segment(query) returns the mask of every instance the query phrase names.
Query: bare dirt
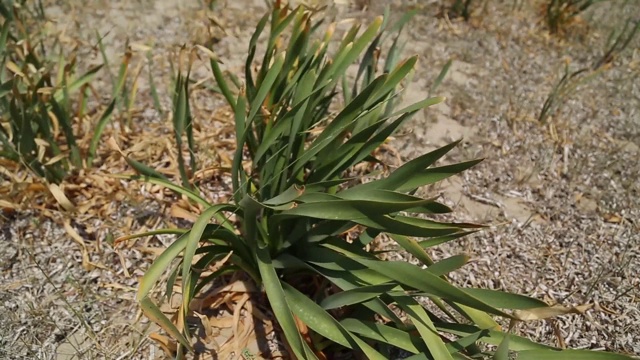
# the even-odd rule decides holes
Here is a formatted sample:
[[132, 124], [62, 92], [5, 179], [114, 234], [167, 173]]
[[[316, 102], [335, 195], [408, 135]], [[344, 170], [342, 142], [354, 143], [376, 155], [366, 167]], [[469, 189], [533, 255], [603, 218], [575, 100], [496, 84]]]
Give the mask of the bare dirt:
[[[407, 54], [419, 54], [420, 64], [405, 101], [423, 99], [446, 61], [453, 59], [453, 66], [435, 94], [447, 96], [447, 101], [417, 116], [392, 142], [405, 160], [463, 136], [463, 144], [447, 162], [483, 157], [484, 162], [460, 176], [423, 191], [440, 195], [455, 208], [455, 219], [487, 223], [491, 227], [462, 241], [434, 249], [433, 256], [442, 258], [466, 251], [472, 262], [451, 277], [459, 284], [512, 291], [563, 304], [595, 303], [595, 308], [584, 315], [565, 316], [554, 321], [522, 325], [518, 331], [549, 344], [577, 348], [605, 349], [640, 355], [640, 279], [640, 203], [638, 199], [640, 160], [640, 39], [636, 39], [600, 76], [576, 89], [545, 124], [537, 120], [543, 102], [561, 76], [566, 61], [576, 68], [592, 65], [602, 54], [610, 31], [640, 9], [637, 2], [611, 1], [594, 7], [562, 38], [548, 35], [541, 19], [539, 2], [487, 0], [475, 10], [469, 23], [441, 16], [444, 1], [403, 2], [390, 3], [393, 15], [412, 8], [418, 13], [405, 34]], [[0, 272], [0, 359], [139, 359], [162, 358], [162, 351], [146, 337], [152, 329], [134, 305], [135, 286], [153, 256], [138, 246], [116, 251], [107, 239], [128, 229], [158, 226], [152, 219], [164, 210], [149, 196], [140, 202], [122, 202], [112, 221], [91, 223], [96, 233], [84, 234], [81, 225], [73, 225], [92, 249], [100, 242], [101, 252], [90, 254], [90, 260], [104, 267], [83, 267], [81, 248], [59, 224], [34, 212], [24, 212], [13, 218], [0, 219]], [[265, 11], [264, 1], [221, 1], [210, 13], [200, 1], [119, 1], [90, 0], [81, 3], [44, 1], [52, 32], [64, 30], [68, 37], [79, 40], [88, 64], [100, 63], [95, 31], [103, 37], [107, 55], [115, 72], [128, 39], [134, 52], [132, 63], [146, 65], [145, 47], [152, 49], [153, 73], [165, 111], [170, 109], [170, 65], [181, 45], [211, 44], [228, 70], [241, 74], [245, 50], [255, 22]], [[146, 70], [141, 71], [136, 118], [145, 126], [170, 124], [168, 115], [160, 116], [152, 106]], [[210, 123], [221, 100], [202, 90], [194, 101], [199, 110], [195, 122]], [[369, 18], [381, 12], [388, 1], [372, 3], [366, 12], [341, 4], [340, 16]], [[203, 80], [211, 77], [205, 60], [197, 64], [194, 79]], [[107, 100], [111, 86], [105, 77], [97, 86], [105, 89]], [[156, 239], [147, 246], [163, 246]]]

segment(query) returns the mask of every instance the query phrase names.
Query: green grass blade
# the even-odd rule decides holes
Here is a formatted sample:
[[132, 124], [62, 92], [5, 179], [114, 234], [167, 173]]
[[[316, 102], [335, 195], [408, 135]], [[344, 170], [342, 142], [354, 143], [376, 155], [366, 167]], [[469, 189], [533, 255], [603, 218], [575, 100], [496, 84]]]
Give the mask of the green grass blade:
[[508, 293], [496, 290], [475, 288], [465, 288], [464, 291], [476, 298], [487, 303], [491, 304], [497, 308], [516, 309], [530, 309], [548, 307], [548, 306], [545, 302], [525, 296], [516, 294]]
[[[400, 168], [395, 171], [387, 178], [360, 185], [365, 188], [376, 188], [383, 187], [402, 192], [410, 192], [420, 187], [432, 184], [458, 174], [474, 166], [483, 161], [483, 159], [478, 159], [465, 162], [449, 165], [427, 169], [419, 169], [420, 164], [411, 164], [417, 165], [412, 173], [405, 172], [412, 167]], [[400, 176], [405, 174], [405, 177]]]
[[247, 58], [245, 64], [245, 71], [246, 91], [249, 98], [253, 98], [255, 93], [255, 83], [252, 72], [253, 66], [253, 62], [255, 55], [258, 40], [264, 29], [269, 19], [269, 14], [267, 13], [262, 17], [258, 23], [254, 32], [250, 40], [249, 45]]
[[[551, 350], [556, 348], [534, 342], [526, 338], [511, 334], [509, 334], [510, 350], [519, 352], [529, 350]], [[449, 323], [435, 323], [436, 326], [439, 331], [452, 334], [459, 336], [468, 336], [482, 330], [479, 327], [472, 325]], [[488, 332], [479, 340], [485, 343], [497, 346], [504, 340], [506, 333], [494, 330], [488, 330]]]
[[[316, 89], [300, 99], [291, 109], [291, 110], [262, 135], [261, 142], [253, 157], [255, 163], [259, 163], [268, 151], [273, 149], [278, 143], [278, 139], [284, 137], [287, 133], [291, 135], [298, 135], [296, 136], [291, 136], [289, 143], [288, 152], [292, 151], [294, 142], [301, 139], [301, 132], [307, 130], [302, 128], [302, 121], [309, 104], [306, 100], [317, 93], [320, 89]], [[300, 86], [308, 86], [307, 82], [303, 80]], [[293, 115], [293, 121], [291, 118]]]
[[[446, 173], [440, 176], [437, 175], [438, 171], [432, 170], [423, 175], [419, 176], [416, 174], [422, 172], [430, 166], [456, 146], [460, 142], [457, 141], [452, 143], [421, 156], [406, 163], [391, 173], [388, 177], [355, 186], [344, 191], [344, 193], [384, 188], [389, 190], [402, 191], [407, 191], [411, 190], [415, 187], [423, 186], [428, 184], [433, 181], [451, 176], [450, 171], [457, 170], [463, 171], [465, 167], [457, 164], [451, 165], [454, 169], [445, 168]], [[472, 162], [462, 164], [468, 164], [467, 168], [474, 165]], [[432, 174], [434, 171], [436, 175]]]
[[341, 75], [345, 73], [346, 69], [357, 59], [376, 36], [383, 22], [383, 18], [380, 16], [375, 18], [365, 31], [363, 32], [361, 36], [350, 43], [351, 47], [345, 49], [345, 55], [333, 64], [332, 68], [333, 84], [337, 83]]
[[5, 3], [0, 3], [0, 16], [1, 14], [5, 20], [6, 18], [5, 24], [10, 23], [11, 20], [13, 20], [13, 11], [10, 10], [7, 4], [6, 6]]
[[350, 29], [343, 37], [337, 51], [338, 53], [343, 51], [354, 41], [355, 41], [357, 35], [361, 27], [361, 23], [355, 22]]
[[353, 337], [353, 338], [355, 342], [361, 350], [366, 358], [372, 360], [389, 360], [381, 354], [367, 343], [360, 339], [356, 336]]
[[430, 94], [436, 91], [439, 86], [440, 86], [451, 67], [453, 62], [451, 58], [444, 66], [434, 81], [430, 88]]
[[[352, 150], [349, 154], [345, 154], [341, 160], [330, 171], [326, 172], [327, 176], [340, 173], [350, 166], [357, 164], [366, 159], [382, 144], [403, 124], [413, 116], [415, 112], [404, 114], [379, 131], [370, 138], [361, 146], [353, 145], [354, 142], [360, 141], [360, 136], [365, 130], [357, 134], [350, 139], [343, 146], [348, 147], [352, 146]], [[382, 122], [386, 122], [385, 117], [379, 121]], [[351, 188], [345, 191], [348, 193]]]
[[351, 192], [337, 192], [336, 197], [348, 200], [354, 200], [371, 201], [385, 203], [423, 202], [426, 199], [404, 193], [382, 189], [373, 189], [366, 192], [353, 191]]
[[244, 91], [242, 90], [238, 93], [238, 98], [236, 102], [235, 120], [236, 134], [236, 150], [232, 165], [232, 186], [234, 190], [234, 199], [238, 204], [244, 195], [243, 191], [246, 181], [246, 177], [244, 169], [242, 167], [242, 160], [244, 152], [245, 142], [248, 135], [246, 134], [249, 130], [246, 124], [246, 99]]
[[186, 166], [183, 154], [183, 146], [182, 137], [186, 129], [190, 126], [188, 114], [187, 93], [188, 79], [179, 74], [177, 78], [174, 97], [174, 102], [173, 121], [174, 133], [178, 152], [177, 156], [178, 160], [178, 167], [183, 187], [187, 188], [191, 187], [187, 173]]
[[354, 260], [369, 268], [374, 269], [382, 274], [410, 287], [433, 295], [441, 298], [459, 303], [490, 313], [508, 318], [512, 318], [510, 315], [476, 298], [462, 289], [456, 287], [446, 281], [424, 269], [408, 263], [393, 261], [382, 262], [359, 258], [354, 258]]
[[302, 11], [297, 11], [296, 18], [292, 31], [292, 36], [289, 40], [289, 45], [286, 51], [286, 57], [284, 65], [284, 69], [293, 69], [297, 62], [301, 60], [300, 56], [307, 53], [309, 41], [309, 36], [311, 29], [311, 25], [309, 19], [309, 15]]
[[346, 330], [340, 323], [314, 302], [291, 286], [284, 282], [283, 286], [291, 308], [298, 317], [317, 333], [334, 342], [349, 348], [357, 347], [363, 352], [368, 359], [377, 360], [387, 360], [368, 344]]
[[0, 99], [4, 101], [5, 96], [12, 92], [13, 84], [13, 80], [11, 79], [1, 84], [0, 85]]
[[140, 305], [142, 310], [147, 317], [161, 326], [171, 336], [178, 341], [184, 346], [191, 351], [193, 351], [193, 349], [188, 341], [180, 332], [176, 327], [162, 312], [153, 302], [150, 298], [146, 297], [140, 300]]
[[401, 63], [390, 73], [389, 73], [383, 86], [377, 89], [376, 93], [374, 93], [370, 99], [370, 103], [374, 103], [387, 96], [404, 80], [409, 73], [414, 68], [417, 61], [417, 56], [414, 56], [405, 60]]
[[310, 146], [298, 159], [294, 165], [293, 172], [296, 173], [306, 165], [313, 158], [319, 153], [326, 149], [332, 150], [336, 148], [329, 145], [333, 142], [341, 139], [341, 134], [345, 132], [354, 122], [363, 111], [363, 107], [368, 100], [370, 95], [375, 91], [377, 87], [382, 85], [386, 77], [383, 75], [377, 79], [365, 89], [350, 103], [338, 114], [334, 120], [330, 122], [320, 135], [316, 138]]
[[418, 243], [421, 247], [425, 249], [439, 245], [448, 242], [459, 239], [459, 238], [470, 235], [477, 231], [464, 231], [453, 234], [442, 236], [432, 238], [427, 240], [419, 241]]
[[255, 120], [255, 116], [262, 107], [263, 103], [272, 89], [272, 87], [281, 71], [284, 63], [285, 57], [285, 53], [280, 53], [275, 58], [273, 63], [267, 72], [263, 81], [259, 85], [255, 98], [252, 99], [249, 113], [247, 117], [248, 124], [252, 124]]
[[437, 276], [441, 276], [446, 275], [454, 271], [459, 269], [467, 263], [470, 258], [466, 255], [455, 255], [450, 257], [446, 258], [435, 263], [427, 268], [428, 271]]
[[418, 259], [422, 264], [429, 266], [429, 270], [435, 273], [431, 267], [433, 265], [433, 261], [431, 258], [415, 239], [406, 236], [394, 234], [389, 234], [390, 237], [404, 250], [408, 252]]
[[132, 167], [137, 172], [144, 177], [160, 179], [169, 182], [169, 179], [164, 175], [160, 173], [154, 169], [134, 159], [127, 156], [124, 157], [128, 165]]
[[[446, 346], [449, 351], [455, 359], [469, 360], [483, 355], [482, 351], [477, 344], [480, 339], [487, 331], [479, 331], [470, 335], [456, 340], [451, 342], [447, 342]], [[465, 355], [460, 353], [465, 350]]]
[[321, 307], [327, 310], [334, 309], [341, 307], [362, 303], [377, 297], [384, 293], [386, 293], [397, 286], [394, 284], [384, 284], [380, 285], [363, 286], [358, 288], [340, 292], [324, 298], [320, 304]]
[[[409, 23], [418, 12], [416, 9], [407, 11], [402, 14], [401, 18], [391, 25], [384, 27], [384, 31], [389, 35], [386, 36], [390, 36], [393, 34], [401, 32], [405, 26]], [[385, 14], [385, 18], [389, 18], [387, 14]], [[384, 9], [387, 10], [389, 9]]]
[[372, 216], [374, 217], [353, 219], [353, 221], [367, 227], [394, 234], [427, 238], [448, 235], [459, 232], [460, 230], [459, 224], [441, 223], [424, 219], [417, 219], [409, 220], [409, 218], [396, 216], [397, 217], [383, 216]]
[[464, 305], [458, 304], [448, 303], [453, 307], [461, 314], [482, 329], [487, 329], [500, 331], [501, 327], [490, 315], [482, 311], [477, 310]]
[[116, 81], [114, 76], [110, 69], [109, 60], [107, 54], [106, 56], [106, 52], [103, 41], [102, 41], [106, 35], [106, 33], [104, 36], [100, 36], [100, 35], [96, 29], [95, 34], [97, 40], [98, 48], [100, 52], [102, 58], [102, 62], [105, 67], [106, 67], [106, 71], [112, 85], [112, 89], [116, 89]]
[[67, 96], [68, 95], [75, 92], [79, 90], [84, 86], [88, 84], [97, 76], [97, 72], [103, 67], [103, 65], [99, 65], [92, 68], [80, 77], [62, 87], [62, 89], [58, 89], [54, 94], [55, 101], [59, 103], [64, 101], [65, 95], [64, 93], [67, 92]]
[[[419, 354], [413, 355], [404, 359], [405, 360], [431, 360], [431, 358], [427, 357], [428, 356], [424, 353]], [[467, 360], [469, 359], [464, 359], [463, 357], [463, 360]]]
[[285, 204], [289, 203], [293, 201], [302, 195], [306, 191], [305, 187], [301, 187], [296, 185], [293, 185], [283, 192], [277, 196], [261, 203], [267, 206], [273, 206]]
[[185, 232], [175, 241], [160, 255], [156, 258], [140, 280], [136, 297], [136, 301], [141, 301], [148, 296], [149, 293], [161, 277], [165, 271], [184, 249], [188, 240], [189, 232]]
[[412, 324], [415, 325], [418, 331], [434, 359], [453, 360], [453, 358], [437, 331], [437, 330], [426, 312], [420, 304], [412, 298], [404, 296], [399, 296], [394, 298], [399, 307], [405, 311], [408, 316], [412, 319]]
[[210, 59], [210, 63], [214, 77], [223, 95], [234, 112], [235, 112], [236, 103], [235, 98], [231, 92], [231, 91], [220, 67], [215, 59]]
[[207, 208], [212, 206], [212, 204], [195, 192], [175, 184], [168, 180], [155, 177], [132, 175], [134, 176], [126, 175], [117, 175], [113, 174], [109, 176], [133, 180], [142, 180], [151, 184], [160, 185], [169, 189], [180, 195], [184, 195], [191, 200]]
[[444, 101], [447, 98], [441, 97], [430, 97], [410, 105], [406, 107], [396, 111], [389, 116], [391, 117], [424, 109], [431, 106], [438, 104]]
[[506, 333], [502, 341], [495, 351], [493, 359], [496, 360], [509, 360], [509, 344], [510, 334]]
[[319, 334], [332, 341], [348, 348], [353, 349], [351, 337], [338, 322], [321, 307], [306, 296], [288, 284], [284, 283], [282, 285], [286, 299], [290, 309], [309, 327]]
[[337, 200], [333, 201], [322, 201], [298, 204], [295, 208], [281, 212], [283, 216], [300, 216], [331, 220], [353, 220], [367, 218], [372, 216], [393, 213], [420, 206], [431, 202], [431, 200], [397, 201], [386, 201], [388, 202], [365, 200]]
[[[151, 51], [147, 52], [148, 79], [151, 95], [153, 100], [154, 106], [160, 117], [162, 118], [164, 114], [155, 82], [155, 79], [153, 75], [153, 70], [152, 70], [154, 66], [153, 59]], [[112, 76], [113, 87], [115, 88], [115, 81]]]
[[[369, 45], [361, 59], [355, 79], [353, 81], [353, 85], [351, 93], [352, 97], [358, 95], [358, 82], [362, 81], [362, 86], [365, 87], [374, 79], [379, 55], [380, 45], [380, 39], [383, 33], [379, 33]], [[345, 93], [348, 93], [348, 86], [346, 82], [347, 77], [343, 76], [344, 83], [343, 84]], [[384, 27], [383, 23], [382, 27]]]
[[430, 166], [459, 144], [460, 141], [456, 141], [414, 159], [404, 164], [390, 175], [388, 181], [392, 183], [396, 182], [400, 179], [408, 177], [410, 178], [415, 171], [424, 169]]
[[[307, 269], [317, 273], [329, 280], [339, 288], [345, 291], [359, 288], [362, 284], [361, 280], [356, 278], [353, 272], [346, 273], [342, 272], [337, 272], [321, 267], [312, 266], [310, 263], [303, 261], [299, 258], [284, 253], [278, 256], [278, 261], [285, 261], [289, 264], [295, 264], [297, 268]], [[402, 322], [394, 312], [390, 310], [388, 306], [381, 300], [376, 298], [362, 304], [372, 311], [388, 319], [390, 319], [396, 324], [402, 324]], [[312, 248], [307, 247], [307, 251], [302, 255], [307, 255], [312, 259], [318, 255], [317, 250], [326, 250], [314, 247]], [[329, 261], [336, 261], [336, 256], [331, 254]], [[381, 284], [391, 279], [387, 278], [377, 284]]]
[[301, 359], [307, 359], [305, 347], [308, 347], [301, 337], [292, 314], [285, 297], [285, 293], [278, 275], [273, 266], [271, 257], [267, 248], [257, 248], [258, 267], [269, 302], [274, 313], [285, 335], [286, 339], [294, 353], [294, 355]]
[[70, 151], [70, 156], [69, 158], [72, 164], [77, 168], [82, 168], [82, 163], [80, 153], [73, 130], [71, 120], [69, 117], [67, 112], [60, 106], [56, 100], [52, 98], [50, 103], [52, 107], [53, 112], [57, 118], [64, 133], [66, 141]]
[[93, 165], [93, 160], [95, 157], [99, 141], [102, 134], [106, 125], [110, 119], [113, 111], [115, 107], [116, 100], [114, 98], [102, 114], [96, 126], [93, 136], [92, 136], [88, 153], [87, 164], [89, 166]]
[[[327, 156], [319, 158], [316, 162], [317, 169], [309, 176], [309, 181], [314, 182], [318, 182], [330, 177], [337, 176], [349, 167], [354, 165], [360, 162], [370, 155], [377, 148], [402, 124], [414, 114], [405, 114], [392, 122], [381, 130], [379, 130], [380, 126], [384, 126], [388, 122], [386, 118], [381, 119], [358, 132], [343, 144], [329, 152]], [[343, 192], [349, 194], [349, 189]]]
[[[188, 236], [184, 249], [182, 269], [182, 274], [183, 278], [190, 275], [193, 258], [199, 244], [203, 239], [203, 234], [212, 219], [224, 212], [233, 212], [237, 211], [237, 207], [235, 205], [227, 204], [218, 204], [210, 207], [203, 211], [194, 224]], [[184, 296], [183, 301], [184, 308], [188, 309], [190, 297], [185, 294], [190, 294], [187, 282], [183, 286], [183, 292]]]
[[378, 342], [389, 344], [415, 354], [427, 351], [427, 349], [418, 337], [412, 336], [407, 332], [393, 327], [373, 322], [364, 321], [354, 318], [347, 318], [339, 322], [349, 331]]
[[124, 89], [126, 82], [129, 64], [132, 55], [130, 51], [126, 51], [124, 55], [118, 72], [118, 76], [116, 81], [116, 85], [113, 89], [112, 96], [114, 98], [119, 97], [119, 93], [123, 95], [121, 97], [126, 104], [128, 101], [127, 95]]

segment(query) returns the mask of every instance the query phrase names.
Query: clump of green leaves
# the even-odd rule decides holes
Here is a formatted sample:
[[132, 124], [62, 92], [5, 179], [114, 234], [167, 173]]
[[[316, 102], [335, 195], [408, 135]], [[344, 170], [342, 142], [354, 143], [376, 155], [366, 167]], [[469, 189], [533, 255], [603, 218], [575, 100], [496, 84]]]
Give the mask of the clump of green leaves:
[[[191, 301], [211, 287], [213, 282], [226, 274], [242, 271], [263, 289], [292, 353], [297, 359], [315, 359], [347, 350], [371, 359], [388, 359], [397, 347], [415, 355], [414, 359], [461, 359], [489, 357], [508, 359], [510, 350], [520, 352], [519, 359], [558, 359], [584, 355], [583, 359], [596, 358], [585, 352], [568, 353], [503, 332], [492, 316], [504, 317], [513, 323], [574, 311], [527, 297], [492, 290], [456, 287], [447, 280], [447, 274], [463, 266], [468, 260], [463, 254], [435, 262], [426, 250], [478, 230], [479, 225], [434, 221], [432, 215], [452, 212], [450, 208], [433, 199], [416, 196], [417, 188], [438, 182], [477, 164], [480, 160], [444, 165], [435, 164], [457, 145], [457, 141], [413, 159], [387, 175], [363, 183], [356, 166], [370, 169], [381, 162], [374, 151], [414, 114], [444, 99], [435, 96], [401, 109], [395, 107], [404, 81], [414, 68], [417, 57], [400, 60], [398, 36], [408, 16], [393, 24], [379, 17], [363, 30], [358, 23], [346, 32], [334, 51], [328, 51], [335, 28], [330, 24], [319, 37], [320, 26], [303, 7], [292, 10], [277, 0], [271, 12], [261, 19], [250, 42], [246, 64], [245, 85], [235, 94], [215, 58], [210, 61], [219, 88], [234, 112], [236, 131], [236, 151], [230, 175], [234, 192], [230, 203], [212, 204], [198, 194], [147, 173], [146, 181], [171, 188], [205, 208], [190, 229], [164, 229], [136, 236], [173, 233], [178, 237], [156, 260], [142, 278], [137, 296], [144, 312], [180, 343], [181, 349], [193, 349], [189, 323]], [[171, 297], [174, 286], [181, 280], [182, 302], [174, 324], [159, 308], [150, 294], [165, 272], [170, 271], [164, 295]], [[416, 258], [419, 264], [381, 260], [368, 246], [383, 233]], [[260, 66], [254, 73], [253, 61], [258, 52], [258, 38], [269, 28]], [[301, 336], [297, 320], [313, 331], [310, 342]], [[354, 77], [346, 75], [359, 58]], [[499, 345], [490, 351], [481, 344]], [[402, 311], [404, 320], [393, 308]]]
[[563, 28], [574, 18], [585, 11], [593, 5], [600, 2], [607, 1], [605, 0], [549, 0], [549, 3], [547, 4], [545, 14], [548, 27], [551, 33], [556, 34], [560, 33]]
[[[108, 107], [98, 122], [88, 149], [80, 149], [77, 139], [78, 134], [74, 130], [74, 120], [86, 115], [86, 99], [88, 95], [88, 85], [101, 67], [95, 67], [80, 76], [75, 73], [76, 58], [72, 55], [69, 61], [60, 51], [60, 56], [53, 58], [47, 52], [48, 48], [35, 29], [39, 26], [38, 20], [45, 16], [39, 1], [33, 10], [25, 2], [11, 7], [0, 3], [0, 102], [0, 157], [22, 164], [36, 175], [57, 184], [74, 168], [80, 168], [92, 162], [98, 145], [98, 139], [114, 107]], [[72, 107], [72, 94], [80, 92], [80, 100], [76, 109]]]

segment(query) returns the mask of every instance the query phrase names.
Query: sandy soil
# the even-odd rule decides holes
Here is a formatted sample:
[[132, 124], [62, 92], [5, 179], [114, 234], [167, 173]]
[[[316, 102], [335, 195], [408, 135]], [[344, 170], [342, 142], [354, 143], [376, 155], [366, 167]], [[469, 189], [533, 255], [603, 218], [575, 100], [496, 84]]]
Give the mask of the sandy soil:
[[[407, 34], [407, 54], [417, 53], [421, 59], [414, 81], [409, 87], [407, 101], [423, 98], [445, 62], [455, 60], [437, 94], [447, 96], [447, 102], [416, 117], [392, 143], [406, 160], [435, 147], [464, 136], [463, 145], [447, 160], [465, 160], [482, 156], [487, 160], [463, 175], [425, 192], [439, 194], [456, 209], [455, 219], [485, 222], [492, 227], [457, 243], [437, 248], [433, 255], [440, 258], [463, 252], [471, 254], [472, 262], [452, 277], [457, 283], [512, 291], [567, 304], [595, 303], [597, 308], [583, 316], [568, 316], [554, 321], [523, 326], [518, 330], [549, 344], [580, 348], [606, 349], [640, 355], [639, 273], [640, 269], [639, 191], [640, 95], [637, 79], [640, 72], [639, 38], [600, 77], [579, 87], [544, 125], [536, 120], [545, 99], [559, 78], [567, 58], [575, 68], [592, 64], [602, 54], [609, 31], [630, 14], [640, 14], [640, 3], [615, 1], [587, 12], [583, 23], [574, 27], [564, 39], [553, 38], [545, 32], [537, 5], [525, 1], [487, 0], [483, 8], [476, 9], [470, 24], [440, 17], [443, 1], [399, 2], [391, 4], [394, 15], [411, 8], [418, 12]], [[0, 358], [19, 359], [144, 359], [160, 357], [160, 351], [145, 338], [150, 328], [133, 303], [134, 289], [151, 257], [138, 249], [115, 252], [103, 238], [103, 252], [91, 255], [94, 262], [109, 265], [103, 269], [83, 270], [80, 249], [60, 226], [33, 213], [24, 213], [1, 224]], [[252, 27], [264, 10], [264, 1], [221, 1], [210, 14], [199, 1], [120, 1], [89, 0], [76, 7], [74, 2], [45, 1], [48, 16], [55, 21], [52, 26], [87, 45], [95, 45], [95, 31], [102, 35], [115, 72], [127, 38], [136, 50], [141, 44], [153, 48], [154, 73], [165, 109], [169, 108], [170, 61], [181, 45], [215, 43], [214, 48], [229, 70], [239, 74]], [[143, 71], [138, 102], [140, 124], [168, 124], [166, 114], [162, 118], [153, 108]], [[140, 204], [122, 204], [121, 218], [146, 211], [162, 211], [148, 199]], [[384, 2], [375, 2], [365, 14], [353, 8], [340, 9], [342, 16], [370, 17], [381, 12]], [[97, 237], [121, 233], [122, 218], [108, 224], [95, 224]], [[214, 111], [220, 100], [202, 92], [194, 102], [201, 109]], [[98, 52], [86, 50], [87, 64], [101, 62]], [[199, 80], [210, 76], [205, 63], [194, 71]], [[144, 52], [134, 52], [134, 63], [145, 64]]]

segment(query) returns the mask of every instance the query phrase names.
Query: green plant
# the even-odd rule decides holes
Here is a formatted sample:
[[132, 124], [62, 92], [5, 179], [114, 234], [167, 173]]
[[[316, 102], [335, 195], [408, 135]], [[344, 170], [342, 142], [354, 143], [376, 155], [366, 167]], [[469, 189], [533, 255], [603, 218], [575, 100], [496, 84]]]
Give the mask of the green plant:
[[619, 31], [613, 30], [608, 38], [604, 54], [591, 66], [571, 71], [568, 61], [565, 65], [563, 75], [554, 87], [544, 103], [538, 118], [539, 122], [546, 123], [549, 117], [557, 111], [565, 99], [576, 91], [578, 87], [587, 83], [595, 78], [608, 69], [610, 65], [616, 57], [626, 49], [640, 30], [640, 21], [627, 20], [624, 25]]
[[192, 173], [196, 171], [195, 143], [193, 135], [193, 120], [190, 109], [189, 100], [189, 80], [190, 69], [188, 69], [186, 76], [179, 72], [175, 82], [174, 102], [173, 123], [174, 133], [176, 141], [178, 153], [178, 167], [182, 182], [183, 188], [191, 188], [187, 168], [183, 154], [183, 142], [182, 137], [186, 134], [187, 142], [187, 148], [189, 152], [189, 168]]
[[465, 21], [469, 21], [471, 13], [470, 8], [472, 0], [455, 0], [450, 9], [449, 16], [452, 17], [462, 17]]
[[551, 33], [558, 34], [570, 21], [593, 5], [600, 2], [607, 1], [605, 0], [550, 0], [546, 7], [545, 14], [547, 24]]
[[[554, 307], [528, 297], [485, 289], [460, 288], [447, 281], [447, 274], [466, 264], [467, 256], [460, 255], [434, 262], [427, 253], [428, 248], [462, 237], [482, 227], [474, 224], [437, 222], [428, 217], [452, 211], [446, 205], [416, 195], [417, 189], [468, 169], [480, 160], [441, 166], [433, 166], [458, 144], [453, 143], [411, 160], [387, 175], [360, 182], [381, 160], [376, 157], [376, 149], [415, 113], [444, 99], [431, 97], [399, 110], [395, 109], [402, 85], [417, 61], [416, 56], [399, 62], [398, 34], [408, 17], [393, 25], [378, 17], [363, 32], [357, 24], [347, 32], [330, 57], [329, 46], [334, 29], [331, 24], [320, 39], [313, 37], [320, 27], [303, 8], [292, 10], [276, 2], [271, 13], [262, 18], [251, 40], [246, 65], [246, 85], [234, 96], [215, 58], [210, 62], [218, 85], [235, 114], [237, 148], [231, 172], [234, 193], [231, 203], [212, 204], [195, 192], [159, 178], [151, 169], [132, 163], [146, 182], [163, 185], [204, 207], [192, 229], [165, 229], [125, 237], [130, 238], [159, 234], [177, 234], [177, 239], [152, 264], [141, 280], [137, 297], [145, 314], [178, 341], [181, 349], [193, 349], [187, 318], [192, 314], [191, 301], [226, 274], [242, 271], [263, 289], [294, 357], [312, 360], [346, 348], [372, 359], [388, 359], [395, 347], [414, 354], [413, 359], [465, 359], [493, 356], [497, 359], [508, 359], [510, 350], [520, 352], [520, 359], [560, 359], [584, 355], [583, 359], [598, 358], [599, 353], [565, 352], [503, 332], [491, 315], [511, 320], [511, 324], [582, 309]], [[165, 296], [170, 296], [179, 279], [182, 284], [182, 301], [175, 323], [162, 313], [150, 295], [154, 287], [170, 268]], [[383, 261], [369, 246], [384, 233], [419, 261], [419, 265], [398, 261]], [[270, 29], [261, 66], [254, 75], [252, 68], [259, 38], [270, 21]], [[314, 331], [311, 340], [301, 337], [298, 320]], [[388, 39], [392, 39], [384, 64], [380, 64], [380, 51]], [[348, 68], [360, 57], [361, 61], [354, 78], [346, 76]], [[481, 348], [482, 343], [497, 345], [497, 349]], [[201, 274], [209, 269], [213, 272], [204, 278]], [[368, 169], [364, 175], [356, 166]]]
[[[89, 148], [81, 149], [77, 140], [79, 134], [74, 130], [75, 119], [82, 118], [86, 112], [86, 98], [89, 83], [101, 68], [96, 66], [80, 76], [75, 74], [75, 56], [69, 62], [61, 53], [55, 60], [46, 53], [49, 49], [39, 35], [29, 32], [38, 26], [37, 20], [29, 11], [27, 3], [11, 7], [0, 4], [0, 77], [0, 157], [22, 164], [36, 175], [54, 183], [59, 183], [72, 168], [81, 168], [91, 163], [95, 155], [100, 135], [113, 110], [112, 105], [107, 108], [97, 123], [97, 129], [91, 139]], [[80, 92], [80, 99], [74, 113], [71, 96], [76, 92]], [[44, 16], [41, 5], [35, 8], [35, 13]]]

